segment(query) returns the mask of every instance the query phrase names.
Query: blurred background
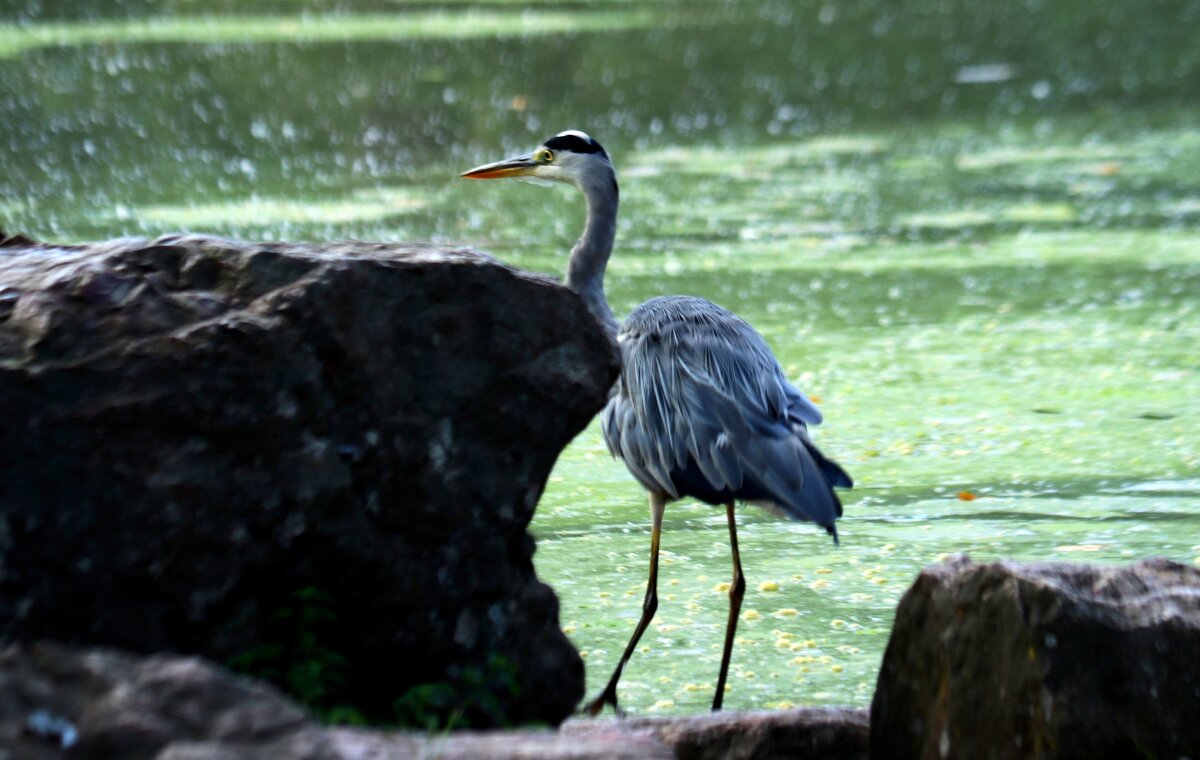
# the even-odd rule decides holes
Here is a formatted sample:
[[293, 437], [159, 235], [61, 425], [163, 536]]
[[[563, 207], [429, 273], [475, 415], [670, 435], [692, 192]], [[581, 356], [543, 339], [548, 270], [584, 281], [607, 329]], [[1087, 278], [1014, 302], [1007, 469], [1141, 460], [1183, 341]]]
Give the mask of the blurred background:
[[[605, 145], [622, 175], [622, 217], [608, 290], [618, 316], [654, 294], [704, 295], [744, 315], [769, 339], [790, 375], [824, 408], [818, 443], [855, 475], [838, 550], [817, 530], [745, 509], [740, 537], [749, 587], [726, 707], [868, 703], [896, 601], [921, 566], [947, 554], [1119, 562], [1155, 555], [1200, 564], [1200, 36], [1198, 0], [851, 1], [847, 0], [524, 2], [505, 0], [0, 0], [0, 230], [61, 242], [193, 230], [250, 238], [423, 240], [476, 246], [520, 266], [559, 275], [582, 222], [582, 203], [569, 189], [458, 181], [461, 170], [530, 149], [560, 129], [584, 129]], [[619, 655], [640, 611], [649, 533], [642, 490], [606, 452], [594, 426], [563, 455], [534, 521], [538, 573], [560, 593], [564, 626], [586, 657], [590, 687], [598, 689]], [[721, 512], [682, 502], [667, 509], [659, 615], [622, 681], [622, 702], [634, 712], [706, 710], [719, 659], [730, 560]]]

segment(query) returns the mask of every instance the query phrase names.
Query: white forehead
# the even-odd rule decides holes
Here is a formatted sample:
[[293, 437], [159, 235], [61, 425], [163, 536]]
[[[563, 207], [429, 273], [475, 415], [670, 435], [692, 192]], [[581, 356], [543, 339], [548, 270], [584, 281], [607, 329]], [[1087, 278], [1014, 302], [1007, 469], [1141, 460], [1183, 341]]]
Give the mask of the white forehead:
[[554, 137], [560, 137], [573, 136], [588, 142], [594, 142], [588, 134], [580, 130], [569, 129], [559, 133]]

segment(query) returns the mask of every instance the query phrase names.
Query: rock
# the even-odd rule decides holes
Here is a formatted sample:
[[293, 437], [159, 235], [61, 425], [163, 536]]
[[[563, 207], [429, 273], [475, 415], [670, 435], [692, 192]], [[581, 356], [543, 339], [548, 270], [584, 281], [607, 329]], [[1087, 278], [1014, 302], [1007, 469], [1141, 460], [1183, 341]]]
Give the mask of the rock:
[[649, 735], [671, 749], [671, 755], [679, 760], [798, 760], [832, 758], [851, 760], [867, 757], [869, 719], [867, 711], [844, 708], [796, 708], [787, 710], [748, 712], [720, 712], [688, 717], [640, 718], [618, 721], [570, 721], [563, 726], [562, 733], [585, 738]]
[[[559, 731], [538, 730], [413, 733], [352, 728], [322, 728], [277, 690], [243, 677], [236, 677], [202, 659], [161, 655], [139, 656], [108, 650], [80, 650], [40, 643], [31, 647], [15, 646], [0, 654], [0, 758], [27, 760], [255, 760], [369, 760], [373, 758], [445, 757], [460, 760], [617, 760], [821, 758], [852, 759], [866, 757], [867, 714], [862, 710], [810, 709], [754, 713], [725, 713], [692, 717], [570, 721]], [[32, 730], [33, 723], [49, 730]]]
[[430, 758], [462, 760], [672, 760], [675, 756], [669, 746], [646, 732], [618, 731], [584, 736], [543, 730], [487, 731], [461, 731], [443, 735], [384, 732], [359, 729], [337, 728], [328, 730], [327, 736], [335, 750], [337, 759], [412, 758]]
[[0, 243], [0, 524], [0, 641], [55, 640], [79, 645], [197, 654], [272, 678], [310, 705], [353, 708], [375, 719], [457, 720], [477, 726], [563, 720], [583, 694], [583, 661], [559, 629], [557, 599], [534, 575], [528, 523], [558, 453], [601, 407], [618, 370], [616, 350], [575, 294], [545, 278], [521, 273], [479, 253], [395, 244], [247, 244], [196, 235], [51, 247], [16, 237]]
[[139, 657], [106, 650], [73, 650], [55, 645], [41, 644], [30, 647], [13, 646], [0, 654], [0, 757], [35, 760], [120, 758], [126, 760], [208, 757], [203, 752], [220, 749], [213, 757], [264, 757], [315, 760], [333, 755], [330, 742], [302, 710], [272, 688], [250, 679], [235, 677], [202, 659], [162, 656]]
[[1148, 560], [1124, 567], [1039, 563], [974, 564], [962, 556], [925, 569], [900, 602], [871, 709], [871, 758], [1161, 758], [1200, 757], [1200, 570], [1164, 560]]

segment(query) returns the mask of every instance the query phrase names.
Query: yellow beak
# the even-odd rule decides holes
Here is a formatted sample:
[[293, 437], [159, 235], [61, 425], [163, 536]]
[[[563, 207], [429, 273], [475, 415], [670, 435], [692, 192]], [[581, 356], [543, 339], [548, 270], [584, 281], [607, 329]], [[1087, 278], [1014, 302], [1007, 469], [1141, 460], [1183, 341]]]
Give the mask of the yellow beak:
[[531, 176], [538, 165], [533, 159], [531, 154], [520, 156], [479, 166], [464, 172], [460, 177], [474, 179], [491, 179], [508, 177]]

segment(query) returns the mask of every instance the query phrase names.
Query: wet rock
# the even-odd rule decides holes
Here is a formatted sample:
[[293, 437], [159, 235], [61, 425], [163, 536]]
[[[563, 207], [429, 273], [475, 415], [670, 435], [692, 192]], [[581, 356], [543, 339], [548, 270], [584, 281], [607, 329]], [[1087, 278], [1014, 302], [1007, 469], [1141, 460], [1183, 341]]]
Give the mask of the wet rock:
[[374, 718], [394, 719], [398, 708], [420, 721], [453, 715], [475, 725], [563, 720], [583, 693], [583, 662], [558, 627], [557, 599], [534, 575], [528, 523], [557, 453], [600, 408], [617, 370], [615, 350], [576, 295], [544, 278], [524, 274], [477, 253], [417, 246], [355, 243], [324, 245], [246, 244], [195, 235], [77, 246], [48, 246], [15, 237], [0, 243], [0, 595], [0, 642], [46, 639], [144, 652], [196, 653], [271, 678], [312, 704], [353, 707]]
[[1164, 560], [1148, 560], [1124, 567], [1039, 563], [976, 564], [962, 557], [925, 569], [901, 601], [882, 666], [871, 711], [871, 758], [989, 758], [1012, 757], [1069, 758], [1200, 757], [1200, 570]]

